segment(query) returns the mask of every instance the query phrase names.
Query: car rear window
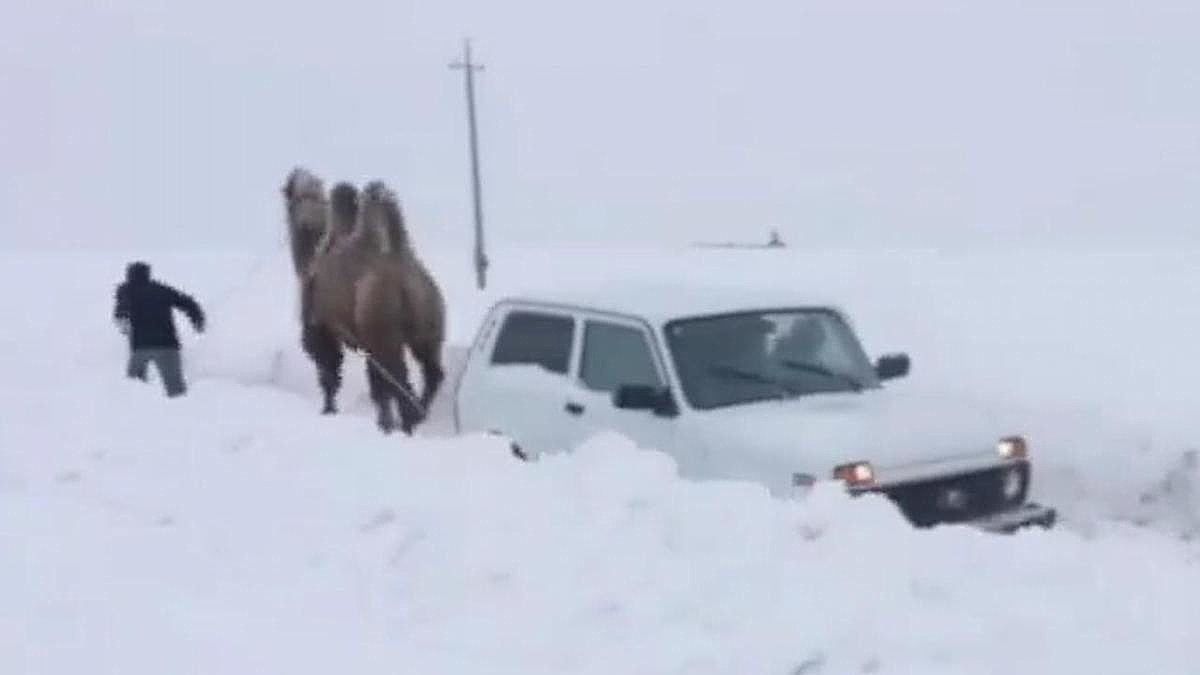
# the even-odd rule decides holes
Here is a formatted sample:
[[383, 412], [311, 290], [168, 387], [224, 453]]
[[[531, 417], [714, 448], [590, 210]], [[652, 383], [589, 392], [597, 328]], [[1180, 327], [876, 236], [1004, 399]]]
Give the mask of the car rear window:
[[575, 327], [573, 318], [565, 315], [524, 310], [518, 310], [508, 314], [498, 336], [491, 360], [492, 365], [536, 364], [553, 373], [567, 374]]

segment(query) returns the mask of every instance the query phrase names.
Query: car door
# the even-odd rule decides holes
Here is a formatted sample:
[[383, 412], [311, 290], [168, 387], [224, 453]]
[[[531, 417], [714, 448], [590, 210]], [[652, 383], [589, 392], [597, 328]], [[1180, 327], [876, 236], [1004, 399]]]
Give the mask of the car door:
[[483, 336], [468, 357], [456, 398], [460, 430], [467, 432], [498, 432], [509, 437], [530, 455], [561, 451], [568, 439], [566, 428], [571, 422], [564, 410], [570, 367], [577, 349], [578, 335], [577, 318], [570, 310], [515, 305], [497, 310], [492, 318], [493, 326], [484, 328]]
[[665, 386], [668, 381], [664, 365], [647, 326], [643, 322], [628, 318], [582, 313], [580, 347], [574, 368], [567, 403], [578, 421], [572, 432], [571, 445], [578, 444], [595, 435], [607, 431], [616, 431], [628, 437], [641, 446], [673, 454], [674, 417], [662, 416], [647, 410], [629, 410], [617, 408], [612, 400], [615, 392], [620, 385], [644, 385]]

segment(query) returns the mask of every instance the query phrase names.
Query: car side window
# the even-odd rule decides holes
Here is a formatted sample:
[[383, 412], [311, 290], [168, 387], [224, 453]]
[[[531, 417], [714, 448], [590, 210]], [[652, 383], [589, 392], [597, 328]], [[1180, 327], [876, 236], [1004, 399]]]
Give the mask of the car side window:
[[573, 316], [523, 310], [517, 310], [508, 314], [500, 330], [491, 358], [492, 365], [515, 365], [519, 364], [538, 365], [553, 373], [567, 374], [575, 328]]
[[588, 319], [585, 323], [583, 350], [580, 367], [580, 379], [584, 386], [591, 390], [609, 392], [621, 385], [654, 385], [661, 386], [663, 382], [656, 367], [650, 346], [643, 331], [630, 326]]

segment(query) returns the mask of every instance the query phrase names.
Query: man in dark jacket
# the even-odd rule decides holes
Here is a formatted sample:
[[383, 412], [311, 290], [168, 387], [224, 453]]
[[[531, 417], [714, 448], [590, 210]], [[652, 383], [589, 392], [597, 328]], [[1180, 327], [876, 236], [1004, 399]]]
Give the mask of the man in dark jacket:
[[151, 279], [149, 264], [140, 261], [131, 263], [126, 267], [126, 280], [116, 288], [114, 318], [122, 332], [128, 335], [131, 350], [127, 368], [127, 376], [145, 381], [148, 365], [153, 362], [161, 378], [166, 394], [170, 397], [180, 396], [187, 391], [182, 371], [179, 343], [172, 314], [173, 308], [185, 312], [197, 332], [203, 332], [205, 320], [204, 312], [193, 298], [167, 285]]

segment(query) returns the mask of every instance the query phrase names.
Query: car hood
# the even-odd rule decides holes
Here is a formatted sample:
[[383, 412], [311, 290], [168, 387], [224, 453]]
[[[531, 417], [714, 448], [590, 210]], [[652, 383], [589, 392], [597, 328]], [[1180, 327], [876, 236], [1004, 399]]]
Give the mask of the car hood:
[[903, 393], [881, 388], [857, 393], [820, 394], [745, 404], [696, 414], [702, 435], [711, 444], [754, 455], [758, 462], [774, 459], [791, 471], [816, 471], [825, 475], [835, 465], [857, 461], [869, 461], [878, 468], [897, 467], [975, 457], [995, 458], [996, 441], [1014, 430], [1002, 428], [986, 411], [949, 396]]

